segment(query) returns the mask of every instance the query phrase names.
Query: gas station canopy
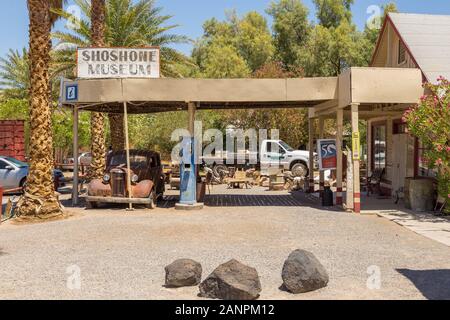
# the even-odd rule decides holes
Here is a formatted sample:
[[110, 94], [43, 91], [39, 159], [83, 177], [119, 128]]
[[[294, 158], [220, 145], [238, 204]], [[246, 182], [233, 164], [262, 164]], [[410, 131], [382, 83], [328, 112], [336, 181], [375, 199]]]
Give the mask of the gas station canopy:
[[[197, 102], [197, 110], [208, 109], [224, 109], [310, 107], [314, 113], [324, 108], [346, 108], [352, 103], [365, 104], [414, 104], [423, 92], [421, 73], [419, 69], [391, 68], [350, 68], [337, 77], [270, 79], [176, 79], [170, 78], [148, 79], [86, 79], [63, 82], [62, 105], [76, 105], [84, 110], [111, 113], [123, 113], [123, 102], [128, 102], [128, 113], [137, 114], [187, 110], [187, 102]], [[75, 85], [77, 94], [69, 99], [67, 91]]]
[[64, 104], [88, 105], [84, 110], [118, 113], [123, 112], [122, 101], [129, 101], [128, 110], [130, 114], [147, 113], [183, 110], [187, 108], [186, 102], [200, 102], [196, 109], [224, 109], [278, 107], [309, 107], [337, 97], [338, 77], [328, 78], [262, 79], [174, 79], [170, 78], [152, 79], [115, 79], [93, 80], [81, 80], [74, 82], [64, 82], [65, 87], [76, 84], [78, 88], [78, 96], [76, 101], [63, 100]]
[[[342, 182], [342, 121], [346, 114], [352, 119], [352, 132], [359, 137], [359, 118], [372, 117], [390, 112], [400, 112], [405, 106], [416, 103], [423, 93], [421, 69], [393, 68], [373, 68], [359, 67], [346, 69], [339, 77], [313, 78], [262, 79], [188, 79], [156, 78], [82, 79], [74, 81], [63, 81], [61, 104], [73, 107], [74, 117], [74, 155], [75, 159], [74, 184], [78, 186], [78, 112], [82, 110], [109, 113], [124, 113], [126, 147], [129, 151], [128, 139], [127, 114], [138, 114], [188, 110], [189, 114], [189, 132], [193, 138], [195, 110], [214, 109], [239, 109], [305, 107], [309, 107], [310, 167], [313, 168], [313, 159], [312, 120], [316, 118], [322, 119], [337, 115], [338, 131], [337, 137], [338, 161], [338, 187]], [[353, 182], [356, 191], [352, 192], [356, 200], [359, 195], [359, 159], [353, 159], [355, 169]], [[379, 105], [399, 109], [393, 111], [377, 109]], [[78, 199], [78, 190], [74, 189], [73, 201], [76, 205]], [[195, 182], [192, 188], [185, 191], [195, 195]]]

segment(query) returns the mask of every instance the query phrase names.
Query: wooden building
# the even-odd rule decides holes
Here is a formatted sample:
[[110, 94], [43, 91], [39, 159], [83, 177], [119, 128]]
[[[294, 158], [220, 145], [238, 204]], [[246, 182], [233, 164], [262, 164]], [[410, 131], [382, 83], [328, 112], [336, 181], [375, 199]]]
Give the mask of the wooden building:
[[[381, 31], [375, 52], [370, 66], [377, 67], [406, 68], [420, 68], [424, 80], [435, 84], [441, 75], [450, 80], [450, 16], [414, 14], [390, 13], [387, 18]], [[416, 178], [435, 178], [436, 171], [429, 169], [422, 156], [424, 149], [420, 141], [405, 132], [406, 127], [400, 114], [395, 116], [384, 116], [370, 119], [368, 123], [368, 168], [373, 169], [382, 167], [386, 168], [386, 174], [382, 182], [383, 191], [388, 195], [404, 187], [404, 181], [405, 177]]]

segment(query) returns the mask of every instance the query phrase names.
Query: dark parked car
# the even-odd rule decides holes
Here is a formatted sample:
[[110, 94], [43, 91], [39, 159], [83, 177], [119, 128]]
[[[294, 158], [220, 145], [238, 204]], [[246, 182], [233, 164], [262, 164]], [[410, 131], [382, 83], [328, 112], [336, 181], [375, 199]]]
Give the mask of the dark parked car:
[[[126, 151], [113, 152], [108, 155], [107, 160], [106, 172], [103, 179], [92, 180], [88, 187], [88, 195], [86, 198], [88, 207], [97, 207], [99, 203], [127, 203], [144, 204], [148, 208], [152, 209], [156, 207], [157, 199], [162, 196], [165, 190], [165, 179], [159, 153], [151, 151], [130, 150], [130, 172], [127, 171]], [[131, 200], [129, 196], [130, 191], [127, 187], [127, 174], [131, 175]]]

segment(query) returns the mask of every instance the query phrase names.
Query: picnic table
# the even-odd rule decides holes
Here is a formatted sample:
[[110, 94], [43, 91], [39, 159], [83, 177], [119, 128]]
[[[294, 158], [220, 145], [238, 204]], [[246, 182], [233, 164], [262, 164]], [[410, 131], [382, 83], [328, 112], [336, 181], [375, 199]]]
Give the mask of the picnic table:
[[241, 188], [241, 185], [244, 185], [246, 189], [249, 189], [249, 185], [251, 189], [251, 185], [252, 179], [248, 178], [247, 179], [246, 172], [244, 171], [236, 171], [236, 172], [233, 178], [228, 179], [227, 184], [228, 182], [228, 187], [229, 189], [236, 188]]

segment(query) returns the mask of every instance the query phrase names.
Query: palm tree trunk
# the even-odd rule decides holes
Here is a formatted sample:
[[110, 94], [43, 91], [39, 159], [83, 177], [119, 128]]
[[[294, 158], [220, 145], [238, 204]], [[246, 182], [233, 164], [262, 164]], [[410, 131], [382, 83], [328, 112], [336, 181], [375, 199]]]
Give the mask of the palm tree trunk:
[[[106, 164], [105, 158], [106, 154], [104, 125], [105, 121], [104, 115], [101, 113], [93, 112], [91, 115], [91, 145], [92, 161], [89, 176], [90, 179], [100, 178], [103, 176]], [[92, 0], [91, 11], [91, 38], [92, 46], [99, 47], [104, 47], [105, 41], [105, 0]]]
[[52, 175], [53, 165], [53, 145], [51, 119], [49, 70], [51, 45], [50, 36], [51, 31], [50, 2], [46, 0], [28, 0], [29, 19], [30, 73], [30, 96], [29, 100], [30, 116], [30, 149], [29, 174], [27, 180], [26, 192], [18, 209], [22, 215], [43, 215], [53, 213], [60, 213], [61, 209], [55, 193]]
[[110, 126], [111, 142], [112, 150], [115, 151], [120, 151], [125, 149], [124, 126], [124, 118], [123, 114], [109, 114], [109, 122]]

